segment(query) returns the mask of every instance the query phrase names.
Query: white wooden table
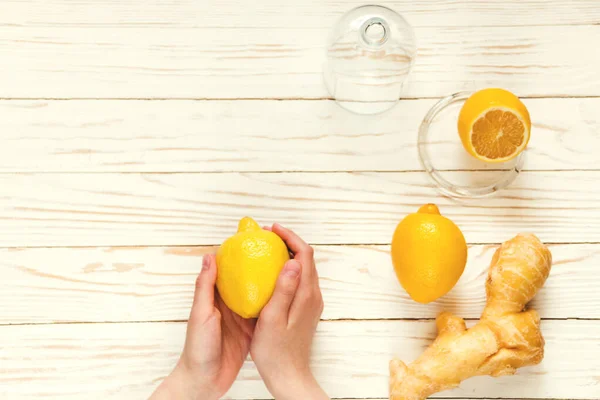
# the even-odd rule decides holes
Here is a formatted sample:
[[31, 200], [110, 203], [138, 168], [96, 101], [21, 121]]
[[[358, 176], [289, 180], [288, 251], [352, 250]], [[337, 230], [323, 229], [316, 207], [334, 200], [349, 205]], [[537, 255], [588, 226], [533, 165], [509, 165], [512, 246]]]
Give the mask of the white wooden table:
[[[315, 246], [326, 306], [314, 351], [314, 372], [333, 398], [386, 398], [389, 360], [394, 354], [410, 362], [435, 337], [434, 316], [443, 309], [465, 317], [477, 318], [483, 306], [485, 273], [495, 245], [522, 231], [532, 231], [551, 246], [555, 261], [551, 277], [533, 304], [541, 312], [547, 345], [544, 363], [505, 378], [477, 378], [464, 383], [460, 389], [438, 395], [447, 398], [600, 399], [600, 103], [600, 3], [595, 0], [505, 0], [501, 1], [403, 0], [382, 2], [404, 14], [415, 29], [420, 51], [403, 100], [394, 110], [376, 117], [350, 115], [331, 100], [322, 83], [321, 70], [326, 34], [338, 16], [363, 1], [201, 0], [4, 0], [0, 1], [0, 382], [0, 399], [144, 399], [172, 367], [181, 350], [194, 282], [203, 256], [234, 231], [238, 218], [249, 214], [263, 223], [278, 221], [294, 229]], [[436, 99], [457, 91], [500, 85], [523, 97], [535, 122], [525, 170], [511, 187], [492, 198], [461, 203], [439, 195], [418, 164], [415, 135], [421, 119]], [[394, 277], [388, 252], [392, 231], [400, 219], [425, 202], [434, 202], [463, 229], [470, 246], [468, 267], [458, 286], [440, 302], [423, 307], [409, 300]], [[270, 399], [250, 359], [227, 397], [234, 399]]]

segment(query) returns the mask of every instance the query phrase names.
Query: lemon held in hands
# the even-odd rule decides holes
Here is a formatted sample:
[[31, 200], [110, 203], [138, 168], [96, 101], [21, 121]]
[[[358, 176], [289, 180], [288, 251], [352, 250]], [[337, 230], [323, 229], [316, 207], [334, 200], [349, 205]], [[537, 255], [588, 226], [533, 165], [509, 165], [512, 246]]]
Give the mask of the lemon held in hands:
[[394, 268], [399, 281], [414, 301], [422, 303], [429, 303], [448, 293], [455, 285], [464, 271], [467, 258], [467, 246], [463, 235], [459, 228], [449, 219], [441, 215], [437, 206], [433, 204], [428, 204], [421, 207], [417, 213], [409, 214], [398, 225], [393, 236], [391, 249]]
[[220, 247], [217, 253], [218, 274], [216, 283], [220, 296], [228, 307], [243, 318], [256, 318], [272, 296], [278, 276], [285, 264], [290, 259], [288, 250], [282, 239], [274, 233], [263, 229], [251, 218], [245, 217], [240, 221], [237, 233], [225, 241]]
[[491, 163], [499, 163], [508, 161], [518, 156], [526, 147], [530, 138], [531, 121], [528, 110], [518, 97], [505, 89], [490, 88], [478, 91], [469, 97], [464, 104], [459, 114], [458, 129], [463, 146], [467, 152], [477, 159]]

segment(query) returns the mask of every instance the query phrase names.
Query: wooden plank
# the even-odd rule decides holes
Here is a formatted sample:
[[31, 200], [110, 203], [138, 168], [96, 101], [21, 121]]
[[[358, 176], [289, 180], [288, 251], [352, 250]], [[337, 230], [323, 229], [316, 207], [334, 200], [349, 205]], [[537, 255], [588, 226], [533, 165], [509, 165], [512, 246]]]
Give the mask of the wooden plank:
[[[191, 303], [195, 278], [199, 270], [202, 255], [217, 250], [210, 247], [151, 247], [147, 248], [37, 248], [0, 250], [0, 302], [3, 306], [0, 315], [0, 324], [21, 324], [67, 322], [114, 322], [187, 320]], [[467, 268], [457, 286], [441, 300], [427, 305], [421, 305], [412, 301], [397, 282], [391, 263], [388, 246], [316, 246], [316, 258], [325, 304], [323, 319], [341, 319], [434, 318], [440, 311], [451, 311], [466, 318], [478, 318], [485, 303], [485, 282], [487, 271], [495, 246], [478, 246], [470, 246]], [[551, 277], [532, 304], [543, 318], [600, 318], [597, 266], [600, 262], [600, 245], [583, 244], [579, 245], [551, 245], [554, 262]]]
[[[138, 324], [93, 324], [18, 326], [0, 327], [0, 342], [4, 345], [0, 357], [0, 396], [4, 398], [30, 398], [49, 397], [65, 399], [122, 399], [145, 398], [174, 365], [181, 351], [185, 329], [185, 323], [142, 323]], [[313, 369], [319, 381], [330, 396], [360, 398], [388, 396], [388, 362], [393, 355], [409, 361], [419, 355], [435, 336], [434, 321], [338, 321], [334, 322], [322, 322], [319, 326], [313, 353]], [[597, 397], [600, 367], [597, 361], [600, 350], [600, 321], [543, 321], [542, 327], [546, 340], [546, 355], [542, 365], [521, 370], [516, 376], [495, 379], [487, 377], [475, 378], [464, 383], [459, 390], [439, 394], [440, 397], [541, 398], [589, 399]], [[236, 383], [227, 398], [239, 399], [270, 398], [252, 362], [248, 361], [244, 365]]]
[[[361, 116], [348, 113], [329, 100], [313, 101], [94, 101], [0, 101], [0, 172], [187, 172], [260, 171], [388, 171], [421, 170], [416, 147], [416, 133], [423, 118], [435, 100], [405, 101], [386, 114], [374, 116]], [[525, 165], [526, 170], [586, 169], [597, 168], [600, 122], [596, 115], [600, 104], [599, 98], [561, 98], [557, 99], [524, 99], [535, 123]], [[476, 164], [459, 164], [454, 160], [463, 158], [464, 150], [457, 136], [451, 134], [456, 122], [448, 119], [449, 139], [428, 147], [439, 168], [454, 169], [459, 166], [477, 168]]]
[[[16, 174], [0, 175], [0, 186], [3, 190], [0, 196], [0, 247], [62, 246], [193, 245], [217, 245], [234, 232], [240, 218], [248, 214], [265, 224], [277, 221], [294, 229], [311, 244], [388, 244], [398, 222], [407, 214], [415, 212], [423, 203], [436, 202], [443, 213], [459, 225], [469, 243], [500, 243], [523, 231], [535, 232], [544, 242], [600, 242], [600, 216], [597, 212], [600, 196], [596, 173], [592, 171], [566, 172], [523, 172], [510, 187], [493, 197], [460, 202], [441, 196], [424, 173], [367, 173], [203, 174]], [[451, 172], [456, 179], [479, 179], [487, 172]]]
[[[347, 0], [342, 3], [334, 0], [310, 0], [301, 2], [269, 0], [254, 2], [242, 0], [219, 1], [213, 0], [197, 2], [172, 0], [168, 1], [154, 0], [146, 1], [143, 8], [134, 0], [106, 0], [100, 3], [92, 0], [79, 1], [75, 4], [67, 0], [4, 0], [0, 5], [0, 25], [36, 27], [69, 26], [73, 27], [90, 26], [109, 28], [122, 27], [199, 27], [222, 27], [321, 28], [331, 26], [339, 15], [352, 8], [366, 4], [361, 0]], [[437, 0], [420, 2], [405, 0], [380, 1], [378, 4], [390, 7], [401, 13], [415, 26], [530, 26], [572, 24], [594, 24], [600, 22], [600, 9], [594, 1], [584, 0], [551, 0], [542, 2], [538, 0], [506, 0], [500, 4], [488, 1]]]
[[[217, 30], [156, 28], [151, 30], [131, 27], [109, 29], [85, 27], [77, 28], [60, 26], [36, 28], [0, 27], [0, 54], [6, 54], [0, 66], [0, 98], [287, 98], [321, 98], [329, 96], [322, 82], [322, 66], [328, 29], [282, 29], [260, 28], [243, 30], [231, 28]], [[600, 94], [600, 53], [589, 50], [589, 43], [600, 43], [600, 25], [589, 26], [493, 27], [434, 27], [417, 29], [419, 53], [415, 66], [403, 93], [405, 97], [441, 97], [457, 91], [493, 86], [505, 87], [521, 96], [594, 96]]]

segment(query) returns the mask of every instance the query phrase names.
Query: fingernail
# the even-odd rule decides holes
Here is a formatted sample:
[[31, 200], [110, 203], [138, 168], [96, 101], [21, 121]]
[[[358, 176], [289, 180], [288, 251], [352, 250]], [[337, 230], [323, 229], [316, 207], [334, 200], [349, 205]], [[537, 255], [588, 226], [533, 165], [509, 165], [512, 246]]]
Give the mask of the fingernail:
[[298, 263], [296, 262], [287, 262], [284, 268], [284, 274], [287, 276], [294, 278], [298, 276], [300, 271], [300, 267]]
[[210, 256], [206, 255], [208, 256], [204, 256], [203, 259], [202, 270], [205, 271], [209, 269], [210, 267], [211, 262], [210, 260]]

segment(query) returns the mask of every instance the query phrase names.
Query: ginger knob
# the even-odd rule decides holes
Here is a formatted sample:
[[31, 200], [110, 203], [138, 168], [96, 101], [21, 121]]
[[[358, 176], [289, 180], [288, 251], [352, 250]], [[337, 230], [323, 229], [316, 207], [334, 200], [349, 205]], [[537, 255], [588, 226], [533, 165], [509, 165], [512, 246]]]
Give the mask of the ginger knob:
[[540, 329], [540, 318], [535, 310], [523, 311], [526, 305], [544, 284], [550, 273], [552, 259], [550, 251], [533, 234], [520, 234], [502, 245], [493, 256], [486, 285], [487, 303], [480, 321], [472, 329], [467, 329], [463, 319], [448, 313], [441, 313], [437, 319], [438, 336], [434, 342], [418, 359], [408, 366], [396, 359], [390, 362], [390, 400], [423, 400], [435, 393], [457, 387], [462, 381], [474, 376], [487, 375], [493, 376], [512, 375], [518, 368], [538, 364], [543, 359], [544, 341]]

